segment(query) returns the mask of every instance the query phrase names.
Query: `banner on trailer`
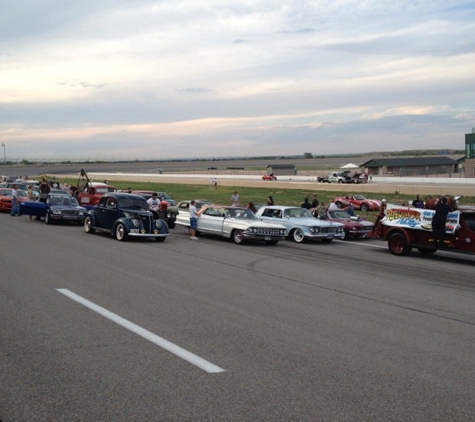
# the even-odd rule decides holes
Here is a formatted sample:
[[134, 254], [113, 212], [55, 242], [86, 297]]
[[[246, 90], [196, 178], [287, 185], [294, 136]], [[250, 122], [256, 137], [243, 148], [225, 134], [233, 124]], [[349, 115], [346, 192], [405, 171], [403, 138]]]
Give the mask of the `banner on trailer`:
[[[382, 219], [382, 223], [387, 226], [401, 227], [428, 231], [432, 231], [432, 219], [435, 212], [434, 210], [422, 209], [409, 207], [405, 207], [391, 204], [387, 204], [384, 218]], [[448, 214], [446, 225], [446, 233], [454, 233], [459, 225], [460, 217], [460, 211], [455, 211]]]

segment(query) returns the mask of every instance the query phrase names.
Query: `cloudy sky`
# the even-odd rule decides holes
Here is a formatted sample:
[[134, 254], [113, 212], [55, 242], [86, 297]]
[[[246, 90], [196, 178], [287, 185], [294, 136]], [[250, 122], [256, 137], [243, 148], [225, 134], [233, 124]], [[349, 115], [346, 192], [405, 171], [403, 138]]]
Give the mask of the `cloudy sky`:
[[6, 145], [7, 158], [78, 159], [82, 158], [115, 159], [176, 158], [314, 154], [330, 154], [427, 148], [464, 149], [464, 135], [475, 127], [475, 5], [473, 0], [101, 0], [2, 0], [0, 19], [0, 141]]

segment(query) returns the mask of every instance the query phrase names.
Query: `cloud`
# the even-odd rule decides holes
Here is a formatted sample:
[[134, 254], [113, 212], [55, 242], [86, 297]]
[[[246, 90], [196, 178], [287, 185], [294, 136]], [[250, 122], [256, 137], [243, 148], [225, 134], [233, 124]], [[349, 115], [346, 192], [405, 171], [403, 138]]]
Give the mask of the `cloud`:
[[54, 0], [17, 2], [6, 0], [0, 19], [0, 114], [0, 141], [7, 143], [9, 152], [16, 157], [40, 156], [121, 158], [242, 155], [295, 154], [305, 151], [331, 153], [394, 149], [393, 144], [401, 144], [401, 150], [412, 146], [463, 149], [463, 134], [473, 127], [475, 50], [473, 41], [475, 6], [467, 1], [420, 0], [395, 2], [387, 0], [288, 1], [146, 0], [111, 0], [75, 2]]

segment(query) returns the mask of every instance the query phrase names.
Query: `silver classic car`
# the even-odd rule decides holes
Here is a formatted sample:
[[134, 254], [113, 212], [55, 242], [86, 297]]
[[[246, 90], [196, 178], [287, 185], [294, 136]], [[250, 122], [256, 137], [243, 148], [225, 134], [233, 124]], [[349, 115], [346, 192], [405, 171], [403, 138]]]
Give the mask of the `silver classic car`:
[[306, 239], [318, 239], [327, 243], [331, 242], [334, 238], [339, 239], [343, 239], [345, 235], [343, 224], [317, 219], [305, 208], [284, 206], [263, 206], [258, 210], [257, 215], [264, 221], [285, 226], [288, 230], [288, 238], [293, 240], [298, 243], [302, 242]]
[[[274, 245], [280, 240], [285, 240], [287, 235], [287, 230], [283, 225], [279, 224], [263, 222], [259, 220], [251, 210], [240, 207], [236, 207], [213, 205], [203, 205], [198, 214], [197, 225], [197, 232], [201, 234], [208, 234], [215, 235], [231, 239], [238, 244], [248, 240], [259, 241]], [[181, 210], [177, 217], [176, 224], [189, 227], [189, 212]]]

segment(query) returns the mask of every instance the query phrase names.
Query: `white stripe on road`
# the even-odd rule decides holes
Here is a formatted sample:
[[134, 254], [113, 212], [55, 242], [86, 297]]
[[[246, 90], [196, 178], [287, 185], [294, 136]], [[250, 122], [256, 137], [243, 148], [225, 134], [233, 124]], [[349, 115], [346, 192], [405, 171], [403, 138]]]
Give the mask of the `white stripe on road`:
[[209, 373], [217, 373], [224, 372], [225, 370], [176, 345], [125, 319], [101, 307], [66, 289], [55, 289], [59, 292], [73, 300], [81, 304], [131, 331], [159, 346], [173, 354], [204, 370]]

